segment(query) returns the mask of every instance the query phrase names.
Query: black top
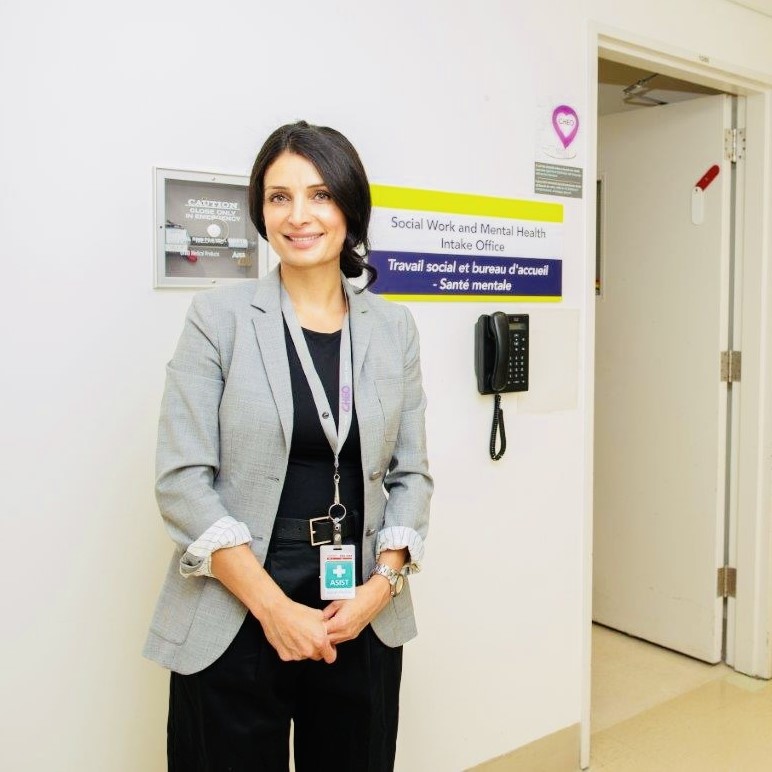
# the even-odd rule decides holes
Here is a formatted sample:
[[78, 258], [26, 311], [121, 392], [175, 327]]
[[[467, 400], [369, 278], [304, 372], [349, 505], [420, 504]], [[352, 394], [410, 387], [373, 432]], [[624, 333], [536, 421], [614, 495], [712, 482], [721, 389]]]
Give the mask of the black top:
[[[283, 518], [310, 518], [326, 515], [334, 497], [334, 455], [322, 428], [313, 397], [285, 322], [285, 337], [290, 371], [294, 412], [294, 423], [287, 474], [276, 516]], [[340, 350], [341, 332], [325, 333], [302, 329], [312, 359], [324, 388], [337, 426], [338, 412]], [[340, 500], [349, 512], [363, 512], [363, 485], [360, 440], [356, 411], [352, 409], [352, 419], [349, 433], [340, 455]]]

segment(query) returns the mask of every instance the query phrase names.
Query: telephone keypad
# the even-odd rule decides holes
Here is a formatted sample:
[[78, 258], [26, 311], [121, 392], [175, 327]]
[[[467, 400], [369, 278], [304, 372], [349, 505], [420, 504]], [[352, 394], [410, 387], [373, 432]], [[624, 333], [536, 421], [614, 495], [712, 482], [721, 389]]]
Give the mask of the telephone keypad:
[[510, 354], [508, 368], [507, 390], [515, 390], [519, 391], [528, 389], [528, 359], [527, 332], [511, 330], [510, 333]]

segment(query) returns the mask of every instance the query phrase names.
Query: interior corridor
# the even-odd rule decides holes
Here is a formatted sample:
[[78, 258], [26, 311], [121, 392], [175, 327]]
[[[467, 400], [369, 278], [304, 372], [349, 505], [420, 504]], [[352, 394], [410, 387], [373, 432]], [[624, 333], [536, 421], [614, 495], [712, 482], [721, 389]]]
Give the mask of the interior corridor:
[[709, 665], [596, 625], [593, 630], [592, 723], [591, 771], [613, 772], [766, 772], [772, 768], [772, 683], [742, 676], [723, 664]]

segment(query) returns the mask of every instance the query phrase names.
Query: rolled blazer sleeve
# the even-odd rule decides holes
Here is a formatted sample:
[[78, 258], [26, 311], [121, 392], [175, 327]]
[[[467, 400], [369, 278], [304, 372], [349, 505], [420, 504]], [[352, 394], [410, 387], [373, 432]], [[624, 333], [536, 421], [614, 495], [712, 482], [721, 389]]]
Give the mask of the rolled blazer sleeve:
[[224, 386], [224, 380], [218, 342], [217, 326], [208, 308], [207, 292], [194, 297], [187, 315], [183, 331], [172, 359], [167, 366], [166, 384], [161, 409], [156, 460], [156, 497], [164, 523], [172, 539], [184, 550], [213, 524], [229, 515], [213, 486], [220, 465], [219, 408]]
[[411, 570], [416, 570], [421, 559], [429, 521], [429, 504], [433, 489], [433, 482], [428, 470], [425, 424], [426, 397], [422, 385], [419, 338], [417, 328], [407, 307], [401, 306], [404, 313], [403, 374], [403, 401], [397, 438], [389, 467], [384, 479], [384, 486], [388, 494], [383, 528], [379, 535], [378, 544], [385, 548], [398, 546], [395, 538], [401, 533], [405, 538], [399, 538], [410, 551]]

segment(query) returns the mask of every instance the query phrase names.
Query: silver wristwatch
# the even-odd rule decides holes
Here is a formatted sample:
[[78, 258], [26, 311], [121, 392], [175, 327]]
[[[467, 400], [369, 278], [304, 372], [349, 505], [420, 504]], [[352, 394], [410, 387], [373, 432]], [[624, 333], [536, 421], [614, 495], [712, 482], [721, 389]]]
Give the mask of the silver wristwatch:
[[390, 593], [392, 598], [400, 594], [404, 585], [404, 577], [403, 573], [383, 563], [376, 563], [369, 576], [380, 575], [384, 577], [388, 580], [390, 587]]

